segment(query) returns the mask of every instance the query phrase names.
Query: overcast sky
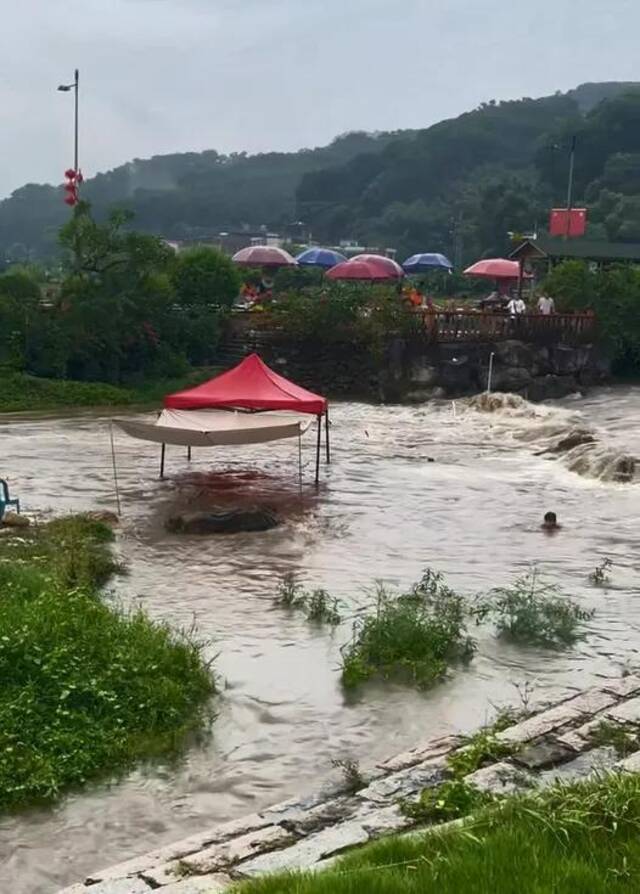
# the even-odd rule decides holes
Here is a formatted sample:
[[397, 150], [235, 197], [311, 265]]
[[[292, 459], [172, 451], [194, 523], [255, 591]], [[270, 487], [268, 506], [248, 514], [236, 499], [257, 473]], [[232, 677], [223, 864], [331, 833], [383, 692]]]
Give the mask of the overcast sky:
[[72, 95], [55, 92], [59, 82], [72, 79], [74, 66], [81, 71], [81, 166], [87, 176], [137, 157], [185, 150], [256, 151], [322, 145], [341, 132], [354, 129], [381, 130], [424, 126], [474, 107], [484, 100], [545, 95], [590, 80], [640, 80], [638, 49], [640, 5], [637, 0], [389, 0], [0, 0], [0, 197], [27, 182], [59, 182], [72, 160]]

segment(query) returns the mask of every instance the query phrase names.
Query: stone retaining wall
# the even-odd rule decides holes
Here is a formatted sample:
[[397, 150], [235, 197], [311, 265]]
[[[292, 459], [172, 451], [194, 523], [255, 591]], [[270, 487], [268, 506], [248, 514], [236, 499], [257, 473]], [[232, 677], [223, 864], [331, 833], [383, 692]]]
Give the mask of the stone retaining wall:
[[[83, 882], [65, 889], [61, 894], [144, 894], [156, 890], [164, 894], [210, 894], [226, 890], [233, 881], [280, 870], [321, 868], [342, 852], [391, 833], [409, 829], [413, 823], [399, 810], [398, 800], [416, 796], [425, 788], [438, 785], [449, 776], [448, 755], [465, 747], [463, 737], [449, 736], [427, 741], [384, 762], [365, 774], [365, 786], [355, 793], [346, 793], [334, 787], [305, 798], [290, 800], [130, 860], [90, 876]], [[589, 736], [602, 721], [640, 731], [640, 676], [629, 676], [607, 682], [538, 712], [496, 734], [498, 739], [515, 747], [514, 755], [482, 767], [464, 778], [477, 788], [500, 794], [549, 785], [557, 780], [575, 781], [602, 770], [640, 771], [640, 750], [620, 761], [612, 745], [593, 745]]]

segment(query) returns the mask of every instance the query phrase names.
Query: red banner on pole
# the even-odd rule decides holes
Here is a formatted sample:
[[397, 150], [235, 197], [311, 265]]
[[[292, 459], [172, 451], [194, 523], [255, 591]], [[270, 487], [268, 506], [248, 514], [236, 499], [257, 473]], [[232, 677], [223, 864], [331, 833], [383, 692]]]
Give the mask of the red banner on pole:
[[570, 209], [562, 208], [556, 208], [551, 210], [549, 228], [549, 234], [552, 236], [560, 236], [577, 237], [584, 236], [586, 231], [587, 215], [587, 209], [583, 208], [574, 208]]

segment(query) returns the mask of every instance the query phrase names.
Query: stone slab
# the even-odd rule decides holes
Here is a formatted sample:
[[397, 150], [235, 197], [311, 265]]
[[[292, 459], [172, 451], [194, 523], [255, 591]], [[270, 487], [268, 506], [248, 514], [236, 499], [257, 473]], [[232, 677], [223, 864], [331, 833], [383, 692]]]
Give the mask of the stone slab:
[[610, 721], [605, 714], [597, 715], [586, 723], [572, 730], [567, 731], [557, 736], [557, 741], [573, 749], [579, 753], [589, 748], [592, 734], [599, 726], [604, 719]]
[[601, 746], [580, 754], [572, 760], [560, 766], [545, 770], [537, 776], [538, 784], [543, 787], [559, 782], [566, 783], [584, 780], [595, 774], [611, 770], [616, 764], [618, 758], [615, 749], [610, 746]]
[[[147, 894], [154, 889], [140, 878], [119, 878], [117, 879], [110, 879], [88, 886], [81, 886], [75, 890], [84, 894]], [[67, 894], [76, 893], [73, 888], [66, 890]]]
[[300, 841], [291, 847], [259, 856], [237, 867], [237, 874], [248, 877], [274, 872], [308, 869], [321, 860], [366, 842], [370, 838], [360, 822], [350, 821], [327, 829]]
[[378, 764], [379, 768], [389, 772], [394, 772], [414, 766], [432, 758], [448, 753], [459, 746], [463, 740], [461, 736], [451, 735], [427, 741], [423, 744], [394, 756]]
[[512, 758], [515, 763], [530, 770], [539, 770], [565, 762], [575, 756], [575, 750], [555, 740], [551, 739], [532, 744], [526, 745]]
[[363, 828], [368, 834], [370, 838], [375, 838], [407, 829], [415, 823], [408, 817], [403, 815], [398, 805], [394, 804], [390, 806], [369, 808], [364, 807], [352, 817], [354, 821], [361, 824]]
[[508, 744], [519, 745], [541, 737], [573, 722], [577, 722], [583, 718], [583, 712], [572, 707], [569, 701], [533, 716], [496, 734], [497, 740]]
[[254, 813], [229, 822], [211, 827], [201, 833], [182, 839], [176, 842], [92, 874], [86, 879], [85, 884], [92, 886], [98, 881], [119, 878], [125, 878], [180, 859], [197, 852], [214, 843], [222, 842], [232, 837], [267, 827], [270, 823], [259, 814]]
[[618, 697], [614, 694], [600, 687], [595, 687], [575, 696], [564, 704], [585, 715], [593, 715], [616, 703]]
[[218, 894], [225, 891], [232, 885], [232, 881], [230, 877], [222, 874], [209, 874], [202, 876], [196, 876], [188, 877], [159, 889], [162, 894]]
[[601, 685], [601, 688], [607, 692], [621, 698], [625, 698], [640, 692], [640, 677], [635, 675], [628, 675], [618, 679], [607, 681]]
[[436, 785], [443, 781], [447, 774], [446, 754], [442, 756], [428, 760], [416, 766], [402, 770], [379, 779], [358, 793], [360, 799], [367, 800], [382, 804], [415, 794], [425, 788]]
[[299, 808], [293, 808], [282, 815], [279, 824], [288, 830], [292, 830], [299, 835], [306, 835], [330, 825], [335, 825], [348, 819], [361, 804], [353, 795], [331, 799], [307, 810], [303, 810]]
[[616, 769], [618, 769], [627, 772], [633, 772], [635, 773], [640, 772], [640, 751], [638, 751], [616, 763]]
[[640, 697], [636, 697], [629, 700], [622, 702], [606, 711], [608, 717], [620, 723], [625, 723], [640, 724]]
[[480, 790], [493, 794], [500, 795], [523, 791], [535, 786], [535, 776], [504, 761], [481, 768], [463, 778], [466, 783]]
[[265, 829], [260, 830], [220, 843], [215, 844], [184, 859], [184, 864], [192, 871], [198, 873], [210, 873], [225, 869], [238, 863], [266, 852], [292, 844], [297, 839], [292, 833], [278, 826], [270, 826]]

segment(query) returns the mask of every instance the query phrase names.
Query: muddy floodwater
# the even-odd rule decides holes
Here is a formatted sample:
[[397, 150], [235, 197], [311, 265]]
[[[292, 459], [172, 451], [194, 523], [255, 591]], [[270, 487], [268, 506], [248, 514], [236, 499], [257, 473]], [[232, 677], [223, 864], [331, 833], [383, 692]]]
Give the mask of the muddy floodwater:
[[[238, 449], [195, 450], [189, 465], [182, 448], [167, 448], [167, 481], [158, 481], [158, 447], [116, 434], [117, 463], [124, 510], [118, 546], [129, 573], [111, 586], [114, 598], [142, 604], [152, 617], [189, 628], [194, 618], [215, 664], [222, 688], [211, 736], [191, 746], [177, 764], [154, 764], [66, 798], [56, 807], [0, 820], [0, 891], [15, 894], [49, 894], [97, 869], [315, 787], [332, 774], [331, 759], [351, 757], [367, 765], [435, 734], [472, 728], [493, 713], [492, 705], [518, 702], [515, 685], [529, 681], [535, 701], [559, 696], [639, 661], [640, 635], [640, 487], [628, 458], [640, 455], [640, 388], [622, 387], [569, 399], [552, 406], [498, 405], [488, 413], [461, 401], [409, 408], [345, 403], [333, 406], [333, 464], [324, 470], [319, 494], [312, 488], [314, 437], [306, 435], [303, 456], [305, 483], [300, 493], [296, 441]], [[509, 582], [532, 562], [587, 607], [597, 609], [586, 638], [569, 651], [556, 653], [506, 646], [482, 629], [475, 661], [429, 692], [378, 684], [347, 700], [339, 684], [340, 647], [350, 635], [349, 621], [331, 633], [272, 605], [276, 583], [285, 572], [294, 571], [308, 584], [325, 587], [343, 601], [346, 615], [367, 602], [375, 578], [397, 587], [409, 585], [427, 565], [444, 572], [451, 586], [468, 595]], [[2, 470], [27, 509], [50, 514], [115, 506], [107, 417], [87, 414], [68, 418], [1, 418]], [[226, 537], [182, 537], [164, 532], [164, 520], [178, 510], [258, 503], [272, 506], [283, 521], [274, 531]], [[591, 432], [595, 440], [562, 453], [540, 453], [570, 432]], [[614, 562], [610, 586], [595, 589], [587, 575], [606, 557]], [[539, 531], [541, 517], [555, 509], [564, 528], [552, 538]]]

